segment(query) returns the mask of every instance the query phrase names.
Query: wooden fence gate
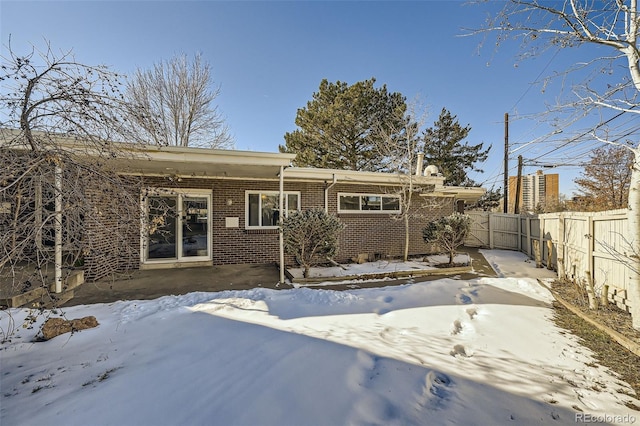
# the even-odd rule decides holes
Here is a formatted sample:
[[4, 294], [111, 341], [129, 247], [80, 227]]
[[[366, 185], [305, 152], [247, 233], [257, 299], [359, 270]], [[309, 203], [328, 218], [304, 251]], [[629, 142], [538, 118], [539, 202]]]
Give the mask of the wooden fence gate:
[[550, 269], [556, 270], [561, 278], [581, 282], [591, 276], [598, 291], [607, 284], [609, 300], [629, 312], [630, 302], [628, 297], [630, 269], [634, 263], [628, 240], [627, 210], [606, 211], [608, 212], [584, 213], [566, 212], [535, 215], [525, 215], [479, 212], [466, 212], [472, 219], [471, 231], [465, 241], [466, 246], [520, 251], [534, 258], [534, 245], [539, 245], [542, 263]]
[[466, 212], [472, 218], [472, 225], [468, 236], [464, 244], [469, 247], [484, 247], [496, 249], [520, 250], [519, 239], [520, 232], [519, 223], [520, 215], [491, 213], [487, 212]]

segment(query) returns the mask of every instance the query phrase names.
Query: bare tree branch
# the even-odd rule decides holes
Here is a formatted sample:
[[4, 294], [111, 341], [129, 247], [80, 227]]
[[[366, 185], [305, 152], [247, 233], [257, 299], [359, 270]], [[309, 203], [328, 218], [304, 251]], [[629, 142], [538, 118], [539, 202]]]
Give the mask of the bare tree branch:
[[203, 60], [201, 54], [196, 54], [191, 61], [183, 54], [166, 61], [160, 62], [154, 65], [153, 69], [147, 70], [138, 69], [127, 85], [128, 113], [133, 125], [141, 130], [137, 133], [137, 140], [162, 146], [199, 146], [215, 148], [233, 148], [233, 140], [224, 119], [214, 104], [220, 93], [220, 87], [211, 88], [212, 82], [210, 65]]
[[[570, 99], [550, 107], [547, 112], [556, 121], [554, 130], [562, 130], [585, 118], [593, 120], [594, 116], [601, 121], [591, 131], [565, 141], [563, 145], [573, 144], [589, 133], [598, 141], [623, 147], [633, 152], [632, 173], [628, 199], [628, 221], [630, 233], [628, 252], [640, 254], [640, 146], [637, 140], [631, 145], [625, 143], [612, 125], [608, 125], [611, 119], [604, 121], [601, 115], [603, 111], [636, 114], [640, 113], [640, 52], [638, 46], [640, 23], [637, 0], [615, 0], [603, 1], [581, 0], [566, 0], [559, 2], [544, 2], [536, 0], [509, 0], [501, 11], [488, 20], [484, 28], [477, 30], [470, 30], [468, 34], [491, 33], [496, 35], [496, 47], [510, 39], [521, 40], [521, 57], [534, 56], [545, 50], [556, 49], [561, 52], [568, 48], [595, 46], [607, 49], [604, 53], [602, 49], [590, 49], [591, 60], [568, 69], [567, 73], [581, 70], [575, 76], [579, 81], [573, 84], [568, 92]], [[640, 261], [636, 255], [630, 270], [629, 290], [634, 328], [640, 328]]]
[[[3, 250], [0, 265], [0, 299], [38, 288], [46, 289], [53, 307], [58, 302], [48, 291], [51, 285], [58, 282], [59, 271], [62, 282], [76, 268], [83, 269], [87, 278], [100, 278], [131, 268], [130, 259], [135, 259], [139, 250], [129, 232], [140, 227], [140, 182], [135, 178], [118, 175], [117, 160], [133, 155], [128, 145], [123, 142], [128, 137], [121, 112], [125, 109], [120, 91], [119, 75], [102, 66], [91, 66], [76, 62], [71, 52], [55, 53], [48, 42], [43, 50], [34, 49], [26, 55], [19, 55], [9, 46], [0, 71], [0, 185], [0, 246]], [[0, 340], [7, 339], [8, 329], [0, 332]]]

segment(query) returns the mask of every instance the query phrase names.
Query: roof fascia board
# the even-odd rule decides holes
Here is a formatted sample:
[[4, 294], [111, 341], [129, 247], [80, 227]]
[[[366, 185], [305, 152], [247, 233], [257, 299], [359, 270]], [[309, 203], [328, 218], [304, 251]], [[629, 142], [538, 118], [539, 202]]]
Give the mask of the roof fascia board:
[[320, 180], [325, 181], [337, 179], [337, 183], [373, 183], [400, 184], [407, 183], [410, 177], [413, 179], [415, 184], [431, 184], [440, 187], [444, 181], [444, 177], [433, 177], [377, 172], [329, 169], [291, 167], [286, 169], [284, 173], [286, 178], [291, 179]]
[[437, 188], [435, 192], [427, 194], [421, 194], [424, 196], [433, 196], [450, 197], [462, 200], [473, 202], [477, 201], [486, 191], [484, 188], [478, 187], [470, 187], [448, 186]]
[[[120, 142], [112, 142], [116, 150], [131, 153], [134, 157], [137, 153], [144, 160], [159, 160], [178, 163], [193, 162], [216, 164], [245, 165], [289, 166], [297, 154], [287, 153], [259, 152], [255, 151], [214, 149], [194, 147], [159, 146]], [[59, 135], [48, 135], [52, 143], [61, 148], [70, 150], [80, 154], [89, 155], [100, 155], [100, 151], [91, 144], [87, 145], [80, 139]], [[11, 136], [18, 137], [21, 131], [15, 129], [2, 129], [8, 131]], [[15, 148], [20, 149], [19, 145]]]
[[146, 149], [141, 152], [151, 161], [156, 160], [171, 162], [182, 163], [189, 162], [207, 164], [251, 165], [281, 166], [285, 167], [288, 166], [296, 155], [291, 154], [269, 153], [246, 151], [220, 150], [209, 150], [198, 148], [171, 150], [163, 149], [151, 150]]

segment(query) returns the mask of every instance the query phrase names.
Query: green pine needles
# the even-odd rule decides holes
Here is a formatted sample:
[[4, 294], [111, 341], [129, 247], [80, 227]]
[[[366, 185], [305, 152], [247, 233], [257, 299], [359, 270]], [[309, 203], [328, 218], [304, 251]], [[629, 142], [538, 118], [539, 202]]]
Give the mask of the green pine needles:
[[457, 248], [463, 244], [471, 226], [471, 219], [468, 215], [455, 212], [448, 216], [430, 222], [423, 230], [423, 240], [427, 243], [432, 244], [436, 244], [445, 252], [449, 254], [449, 265], [453, 265], [453, 260], [455, 256]]

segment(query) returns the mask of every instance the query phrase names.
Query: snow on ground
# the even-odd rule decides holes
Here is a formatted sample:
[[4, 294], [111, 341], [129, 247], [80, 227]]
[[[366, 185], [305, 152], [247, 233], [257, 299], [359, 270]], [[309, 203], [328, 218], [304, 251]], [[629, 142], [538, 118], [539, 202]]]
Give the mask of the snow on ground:
[[[577, 338], [552, 324], [551, 296], [534, 278], [549, 272], [535, 268], [522, 254], [502, 251], [483, 252], [505, 277], [467, 281], [448, 279], [380, 288], [339, 291], [303, 288], [276, 291], [260, 288], [251, 290], [169, 296], [150, 301], [133, 301], [65, 308], [67, 318], [95, 315], [101, 326], [41, 343], [31, 343], [37, 329], [20, 329], [19, 338], [0, 346], [0, 424], [93, 425], [339, 425], [343, 424], [368, 425], [525, 425], [572, 424], [577, 420], [602, 420], [606, 423], [630, 423], [640, 418], [640, 413], [625, 407], [624, 402], [640, 403], [628, 395], [633, 390], [593, 360], [590, 351], [579, 344]], [[6, 331], [10, 317], [19, 324], [29, 312], [25, 310], [0, 311], [0, 326]]]
[[[448, 255], [430, 255], [423, 258], [415, 259], [411, 259], [405, 262], [394, 260], [381, 260], [359, 264], [354, 263], [328, 267], [310, 267], [309, 278], [335, 277], [358, 276], [373, 274], [391, 273], [400, 271], [423, 270], [429, 270], [436, 269], [435, 265], [448, 263], [449, 259]], [[459, 264], [468, 264], [470, 260], [469, 254], [460, 254], [454, 255], [454, 263]], [[288, 268], [289, 273], [295, 278], [303, 278], [303, 268]]]

